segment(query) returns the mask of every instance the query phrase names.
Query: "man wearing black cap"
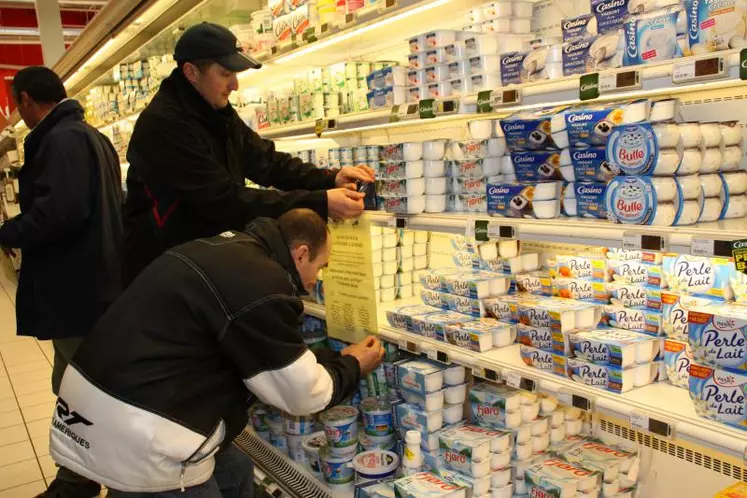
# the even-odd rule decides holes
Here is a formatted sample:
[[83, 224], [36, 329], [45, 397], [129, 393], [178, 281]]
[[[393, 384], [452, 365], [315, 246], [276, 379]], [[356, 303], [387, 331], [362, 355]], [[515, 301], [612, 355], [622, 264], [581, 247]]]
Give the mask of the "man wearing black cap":
[[[343, 219], [358, 216], [362, 212], [364, 194], [355, 190], [355, 181], [373, 181], [373, 171], [366, 167], [323, 170], [276, 150], [272, 141], [262, 139], [244, 123], [229, 103], [229, 95], [238, 89], [237, 72], [260, 68], [261, 64], [243, 53], [234, 35], [225, 27], [205, 22], [186, 30], [177, 43], [174, 56], [179, 66], [162, 83], [158, 93], [136, 122], [127, 155], [130, 166], [127, 179], [128, 197], [124, 211], [125, 239], [124, 281], [127, 285], [152, 261], [167, 249], [193, 239], [214, 235], [230, 229], [241, 229], [248, 221], [261, 216], [275, 218], [293, 208], [310, 208], [325, 218]], [[245, 177], [264, 187], [273, 187], [278, 190], [260, 190], [245, 187]]]

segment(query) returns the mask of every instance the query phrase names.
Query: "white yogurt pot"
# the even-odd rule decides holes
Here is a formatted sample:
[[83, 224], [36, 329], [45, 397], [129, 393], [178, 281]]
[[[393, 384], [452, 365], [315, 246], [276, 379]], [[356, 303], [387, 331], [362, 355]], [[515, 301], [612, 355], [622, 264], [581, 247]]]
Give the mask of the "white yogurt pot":
[[550, 430], [550, 440], [553, 444], [561, 441], [566, 438], [565, 425], [563, 424], [557, 427], [552, 427]]
[[429, 161], [439, 161], [443, 159], [445, 155], [446, 149], [446, 140], [430, 140], [422, 143], [422, 156], [424, 160]]
[[532, 404], [522, 405], [521, 409], [522, 413], [522, 422], [530, 422], [534, 420], [538, 417], [540, 409], [540, 403], [534, 403]]
[[[519, 18], [511, 18], [511, 33], [518, 34], [527, 34], [531, 32], [531, 14], [529, 17]], [[517, 6], [529, 2], [515, 2], [514, 7], [515, 11]], [[528, 4], [531, 6], [531, 3]]]
[[497, 1], [483, 4], [482, 8], [484, 15], [484, 19], [490, 19], [498, 17], [510, 18], [513, 14], [513, 2], [509, 1]]
[[501, 164], [500, 173], [504, 175], [515, 175], [514, 166], [510, 155], [504, 155], [501, 160]]
[[425, 160], [423, 163], [424, 169], [423, 173], [426, 178], [437, 178], [444, 177], [446, 173], [446, 162], [443, 160]]
[[701, 167], [703, 160], [703, 150], [696, 148], [691, 149], [684, 149], [682, 160], [680, 163], [679, 169], [677, 171], [677, 175], [692, 175], [700, 172]]
[[717, 172], [721, 166], [722, 161], [723, 157], [721, 148], [717, 147], [705, 149], [701, 165], [700, 172], [705, 174]]
[[446, 387], [444, 395], [446, 403], [451, 404], [455, 404], [464, 403], [466, 398], [467, 386], [466, 382], [458, 385]]
[[707, 175], [699, 175], [700, 182], [703, 189], [703, 193], [704, 197], [709, 198], [716, 197], [720, 195], [721, 191], [723, 185], [721, 177], [717, 174], [709, 174]]
[[742, 149], [738, 146], [728, 146], [723, 149], [722, 161], [720, 168], [721, 171], [735, 171], [740, 169], [742, 160]]
[[488, 138], [492, 137], [493, 129], [493, 125], [492, 120], [473, 120], [468, 122], [469, 131], [472, 138], [478, 140], [488, 139]]
[[725, 122], [719, 123], [719, 127], [721, 132], [723, 141], [726, 146], [739, 145], [742, 141], [743, 136], [741, 127], [738, 121], [731, 121], [729, 122]]
[[505, 137], [496, 137], [488, 139], [488, 152], [489, 156], [497, 157], [502, 156], [506, 153], [506, 142]]
[[708, 123], [700, 123], [701, 132], [704, 144], [707, 148], [716, 147], [720, 146], [722, 141], [722, 136], [720, 127], [719, 123], [713, 122]]
[[581, 432], [583, 424], [581, 419], [577, 420], [566, 420], [566, 436], [576, 436]]
[[550, 422], [552, 427], [564, 426], [565, 420], [565, 409], [559, 408], [553, 412], [550, 416]]
[[533, 2], [516, 2], [516, 0], [513, 4], [513, 15], [516, 17], [527, 18], [531, 18], [533, 15]]
[[736, 196], [730, 196], [729, 203], [724, 212], [722, 217], [725, 219], [741, 218], [747, 216], [747, 196], [743, 195]]
[[733, 172], [723, 173], [722, 177], [730, 195], [741, 195], [747, 193], [747, 172], [743, 171], [739, 171], [737, 172]]
[[511, 18], [496, 18], [495, 19], [489, 20], [482, 23], [482, 28], [484, 32], [492, 34], [506, 34], [511, 33]]
[[549, 433], [543, 435], [537, 436], [533, 438], [532, 443], [533, 453], [539, 453], [545, 451], [549, 448], [550, 442], [550, 437]]
[[710, 222], [718, 220], [720, 216], [723, 206], [721, 199], [718, 197], [714, 197], [712, 198], [707, 198], [704, 200], [702, 212], [698, 222]]
[[449, 424], [453, 424], [463, 420], [464, 416], [464, 404], [448, 404], [444, 406], [443, 413], [444, 423]]
[[434, 195], [445, 194], [447, 190], [447, 177], [441, 177], [429, 178], [427, 177], [424, 179], [425, 183], [425, 195]]
[[677, 177], [676, 180], [679, 185], [682, 192], [682, 198], [686, 200], [692, 200], [697, 198], [701, 194], [702, 190], [700, 179], [697, 174], [690, 176], [685, 176]]
[[697, 223], [701, 214], [701, 203], [695, 200], [690, 200], [683, 202], [679, 215], [675, 223], [678, 226], [689, 225]]
[[490, 482], [491, 488], [500, 488], [505, 486], [509, 484], [512, 477], [513, 469], [509, 467], [509, 468], [499, 470], [495, 470], [492, 472]]
[[550, 415], [556, 410], [558, 406], [558, 402], [556, 398], [549, 396], [545, 396], [540, 399], [541, 407], [541, 413], [544, 415]]
[[652, 125], [660, 148], [674, 148], [680, 143], [680, 130], [677, 124], [673, 123], [659, 123]]
[[673, 149], [659, 151], [659, 154], [656, 165], [654, 169], [654, 175], [659, 176], [672, 176], [677, 171], [682, 159], [678, 151]]
[[652, 103], [650, 118], [650, 122], [673, 121], [677, 116], [679, 108], [679, 99], [663, 99]]
[[680, 123], [678, 126], [683, 145], [686, 148], [699, 148], [702, 142], [702, 134], [699, 122], [687, 122], [685, 123]]
[[502, 453], [491, 453], [491, 469], [495, 471], [496, 470], [500, 470], [509, 467], [511, 460], [511, 451], [507, 451]]
[[565, 165], [567, 166], [561, 166], [560, 169], [562, 175], [564, 180], [568, 182], [576, 182], [574, 166], [570, 165]]
[[440, 194], [434, 194], [432, 195], [425, 195], [425, 202], [424, 211], [430, 213], [440, 213], [446, 211], [446, 195]]

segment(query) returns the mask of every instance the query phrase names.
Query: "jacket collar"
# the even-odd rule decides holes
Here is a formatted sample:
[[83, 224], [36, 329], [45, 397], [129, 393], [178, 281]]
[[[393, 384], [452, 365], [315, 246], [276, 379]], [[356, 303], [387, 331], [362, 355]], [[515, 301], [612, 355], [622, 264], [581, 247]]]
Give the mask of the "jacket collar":
[[275, 221], [269, 218], [257, 218], [243, 230], [243, 232], [257, 239], [265, 248], [272, 258], [280, 264], [288, 273], [293, 283], [300, 293], [305, 293], [304, 287], [282, 232]]
[[[84, 109], [77, 100], [69, 99], [64, 99], [57, 104], [39, 123], [26, 137], [24, 141], [24, 146], [26, 150], [34, 150], [41, 142], [48, 133], [61, 121], [68, 118], [73, 120], [84, 121]], [[27, 153], [26, 157], [31, 158]]]
[[233, 116], [234, 112], [230, 102], [226, 108], [219, 110], [215, 110], [193, 86], [184, 76], [181, 69], [175, 68], [170, 75], [164, 82], [173, 87], [178, 99], [182, 104], [187, 113], [205, 122], [212, 127], [218, 127], [221, 131]]

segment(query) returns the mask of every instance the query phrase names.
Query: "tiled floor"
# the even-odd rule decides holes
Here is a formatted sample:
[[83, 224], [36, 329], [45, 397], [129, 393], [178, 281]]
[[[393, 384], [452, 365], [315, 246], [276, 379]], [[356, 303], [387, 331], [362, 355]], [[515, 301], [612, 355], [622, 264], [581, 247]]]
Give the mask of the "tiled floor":
[[49, 426], [56, 399], [51, 391], [50, 381], [53, 352], [51, 342], [16, 336], [14, 300], [16, 287], [0, 270], [0, 498], [31, 498], [44, 490], [57, 471], [49, 453]]

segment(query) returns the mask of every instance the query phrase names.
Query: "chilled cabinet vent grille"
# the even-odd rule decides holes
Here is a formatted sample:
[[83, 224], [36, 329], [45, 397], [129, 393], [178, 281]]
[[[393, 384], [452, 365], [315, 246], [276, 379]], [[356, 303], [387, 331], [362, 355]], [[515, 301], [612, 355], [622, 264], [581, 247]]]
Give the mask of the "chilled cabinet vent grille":
[[288, 491], [291, 495], [301, 498], [332, 498], [331, 494], [325, 489], [320, 484], [316, 479], [298, 470], [295, 465], [289, 462], [287, 457], [281, 455], [272, 448], [251, 430], [245, 430], [233, 441], [253, 459], [256, 465], [266, 472], [279, 486]]
[[602, 431], [634, 442], [638, 444], [687, 462], [707, 469], [734, 479], [747, 482], [747, 469], [729, 463], [714, 457], [684, 447], [653, 435], [630, 429], [602, 419], [600, 427]]

